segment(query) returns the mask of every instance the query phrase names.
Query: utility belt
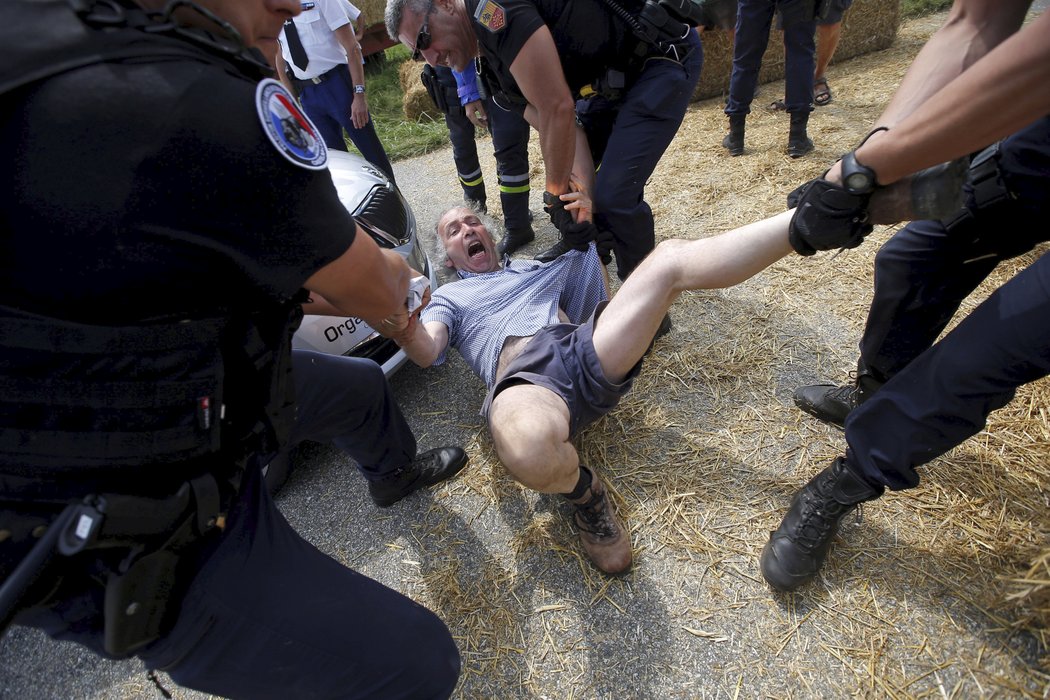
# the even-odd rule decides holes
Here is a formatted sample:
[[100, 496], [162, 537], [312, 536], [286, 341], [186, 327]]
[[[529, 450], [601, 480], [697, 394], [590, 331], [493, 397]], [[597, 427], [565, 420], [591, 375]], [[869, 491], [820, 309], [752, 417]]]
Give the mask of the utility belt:
[[630, 86], [644, 67], [645, 62], [654, 58], [671, 60], [681, 63], [687, 58], [692, 49], [690, 34], [695, 26], [704, 21], [701, 4], [693, 0], [647, 0], [639, 13], [635, 15], [626, 10], [614, 0], [603, 0], [612, 12], [628, 25], [637, 40], [635, 47], [626, 67], [610, 68], [594, 82], [579, 89], [578, 98], [585, 99], [600, 96], [610, 100], [619, 99]]
[[457, 85], [454, 81], [451, 85], [442, 80], [437, 70], [429, 64], [424, 64], [420, 78], [429, 96], [437, 109], [444, 114], [449, 114], [455, 109], [461, 108]]
[[340, 69], [348, 69], [348, 65], [342, 64], [332, 68], [318, 76], [306, 79], [300, 79], [295, 77], [289, 72], [288, 76], [297, 93], [301, 93], [304, 88], [320, 84], [338, 77]]
[[1001, 149], [1001, 142], [996, 142], [975, 155], [971, 161], [967, 178], [968, 194], [966, 203], [954, 217], [944, 222], [948, 231], [974, 217], [975, 212], [986, 210], [999, 204], [1016, 198], [1016, 194], [1012, 192], [1004, 180], [1000, 169]]
[[234, 482], [220, 482], [209, 473], [184, 482], [173, 495], [166, 498], [150, 498], [116, 494], [95, 494], [68, 505], [47, 525], [39, 524], [39, 509], [30, 510], [20, 523], [20, 508], [34, 509], [35, 503], [4, 504], [4, 529], [9, 535], [0, 547], [29, 549], [0, 586], [0, 635], [8, 627], [20, 610], [46, 603], [68, 576], [89, 586], [96, 578], [104, 586], [103, 643], [107, 653], [117, 657], [126, 656], [161, 637], [188, 579], [186, 551], [204, 537], [222, 530], [236, 487]]

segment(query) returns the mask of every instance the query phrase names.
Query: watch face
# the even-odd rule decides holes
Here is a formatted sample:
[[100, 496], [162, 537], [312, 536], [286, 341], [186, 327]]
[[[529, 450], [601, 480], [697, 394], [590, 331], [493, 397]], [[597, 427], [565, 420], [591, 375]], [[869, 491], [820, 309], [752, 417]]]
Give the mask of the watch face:
[[848, 190], [863, 192], [871, 188], [871, 184], [867, 175], [863, 173], [851, 173], [846, 179], [846, 185]]

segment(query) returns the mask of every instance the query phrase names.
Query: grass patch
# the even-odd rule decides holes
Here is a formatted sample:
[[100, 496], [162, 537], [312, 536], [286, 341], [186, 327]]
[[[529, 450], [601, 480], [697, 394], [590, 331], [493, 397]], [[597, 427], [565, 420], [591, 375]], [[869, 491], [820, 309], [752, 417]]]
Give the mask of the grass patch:
[[385, 50], [385, 61], [369, 63], [367, 77], [369, 110], [376, 126], [377, 133], [391, 161], [421, 155], [449, 144], [448, 131], [444, 121], [434, 121], [412, 122], [405, 119], [402, 104], [403, 96], [399, 81], [400, 65], [411, 58], [406, 46], [398, 45]]

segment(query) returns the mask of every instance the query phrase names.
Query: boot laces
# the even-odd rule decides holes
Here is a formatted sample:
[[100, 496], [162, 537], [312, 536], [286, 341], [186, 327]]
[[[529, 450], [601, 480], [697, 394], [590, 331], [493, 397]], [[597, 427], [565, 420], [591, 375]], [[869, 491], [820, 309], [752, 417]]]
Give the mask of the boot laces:
[[855, 383], [838, 386], [828, 391], [826, 397], [828, 400], [846, 405], [851, 409], [856, 408], [858, 390]]
[[592, 490], [590, 499], [584, 503], [576, 504], [576, 509], [578, 516], [576, 520], [579, 528], [599, 538], [614, 538], [619, 534], [607, 500], [603, 494], [596, 493]]
[[833, 478], [829, 473], [815, 483], [812, 494], [804, 490], [801, 497], [803, 515], [796, 534], [797, 545], [807, 550], [811, 551], [824, 543], [843, 515], [855, 506], [841, 504], [830, 495]]

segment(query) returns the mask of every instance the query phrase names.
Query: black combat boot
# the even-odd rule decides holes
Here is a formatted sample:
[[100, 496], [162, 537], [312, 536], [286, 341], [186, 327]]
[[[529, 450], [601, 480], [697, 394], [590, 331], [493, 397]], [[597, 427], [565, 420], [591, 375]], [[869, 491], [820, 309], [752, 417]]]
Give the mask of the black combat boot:
[[738, 156], [742, 154], [744, 149], [744, 145], [745, 125], [746, 115], [742, 114], [731, 114], [729, 117], [730, 126], [729, 131], [723, 140], [722, 144], [728, 151], [731, 156]]
[[797, 389], [794, 394], [794, 401], [800, 409], [822, 421], [842, 428], [847, 417], [850, 412], [873, 395], [884, 383], [860, 360], [854, 383], [845, 385], [822, 384], [806, 386]]
[[788, 511], [779, 527], [773, 532], [761, 555], [761, 568], [763, 576], [772, 587], [781, 591], [792, 591], [813, 579], [823, 564], [832, 540], [842, 519], [862, 502], [872, 500], [880, 496], [885, 489], [869, 484], [840, 457], [797, 492]]
[[809, 112], [795, 112], [790, 114], [790, 127], [787, 151], [789, 156], [793, 158], [798, 158], [803, 156], [814, 150], [814, 144], [807, 134], [807, 128], [809, 116]]
[[497, 252], [500, 258], [506, 255], [512, 254], [520, 248], [535, 240], [535, 234], [530, 224], [526, 224], [524, 227], [516, 228], [508, 228], [504, 236], [497, 245]]
[[389, 507], [416, 490], [447, 480], [459, 473], [466, 466], [468, 459], [463, 450], [458, 447], [441, 447], [417, 455], [410, 464], [378, 479], [368, 481], [369, 492], [374, 502], [380, 507]]
[[536, 255], [535, 259], [542, 262], [549, 262], [557, 258], [573, 249], [566, 242], [564, 238], [559, 238], [559, 240], [548, 249]]

